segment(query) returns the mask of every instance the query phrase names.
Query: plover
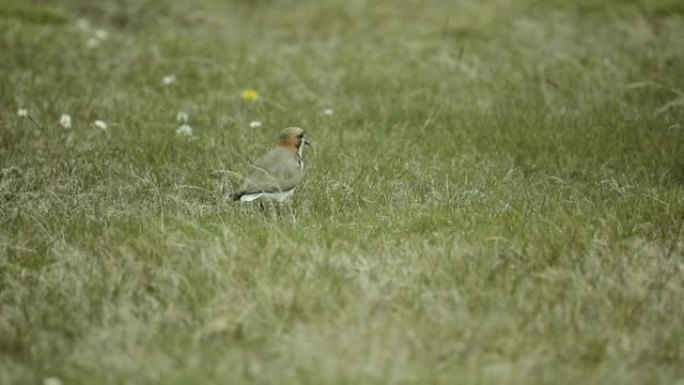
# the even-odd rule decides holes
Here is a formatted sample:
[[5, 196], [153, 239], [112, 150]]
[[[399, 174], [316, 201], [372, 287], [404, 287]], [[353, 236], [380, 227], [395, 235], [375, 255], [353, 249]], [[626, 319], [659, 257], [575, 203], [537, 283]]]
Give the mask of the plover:
[[288, 127], [280, 134], [278, 146], [257, 160], [249, 170], [241, 186], [231, 197], [235, 201], [245, 201], [249, 202], [258, 199], [274, 201], [280, 204], [289, 198], [303, 178], [304, 174], [304, 162], [302, 156], [303, 146], [311, 144], [305, 139], [305, 131], [298, 127]]

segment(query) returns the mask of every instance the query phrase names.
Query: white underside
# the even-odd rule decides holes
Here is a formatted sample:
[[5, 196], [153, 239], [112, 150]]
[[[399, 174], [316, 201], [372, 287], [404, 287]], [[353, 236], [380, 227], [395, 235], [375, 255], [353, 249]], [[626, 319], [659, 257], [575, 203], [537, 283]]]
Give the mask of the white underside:
[[290, 190], [285, 192], [273, 192], [271, 193], [263, 192], [251, 194], [245, 194], [240, 197], [240, 201], [250, 202], [260, 198], [262, 199], [274, 201], [281, 203], [288, 199], [294, 192], [294, 188]]

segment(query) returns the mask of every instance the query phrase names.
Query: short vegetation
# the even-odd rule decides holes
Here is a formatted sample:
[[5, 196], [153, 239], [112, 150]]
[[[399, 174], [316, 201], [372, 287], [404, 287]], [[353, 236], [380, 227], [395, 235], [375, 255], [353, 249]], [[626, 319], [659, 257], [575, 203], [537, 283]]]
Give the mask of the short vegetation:
[[[684, 379], [684, 11], [680, 0], [584, 1], [204, 0], [29, 1], [5, 0], [0, 7], [0, 384], [673, 384]], [[281, 215], [228, 199], [254, 158], [268, 150], [286, 126], [304, 126], [313, 147], [304, 153], [308, 175]]]

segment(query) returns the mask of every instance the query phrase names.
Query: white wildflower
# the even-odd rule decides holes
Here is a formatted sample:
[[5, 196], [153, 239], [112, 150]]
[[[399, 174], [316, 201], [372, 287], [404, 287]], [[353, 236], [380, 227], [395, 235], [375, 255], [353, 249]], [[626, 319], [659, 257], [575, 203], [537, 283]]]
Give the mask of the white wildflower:
[[192, 136], [192, 128], [191, 126], [187, 124], [184, 124], [177, 128], [176, 133], [178, 135]]
[[84, 18], [79, 18], [76, 22], [76, 27], [81, 30], [84, 31], [86, 31], [90, 29], [91, 26], [90, 21]]
[[183, 111], [181, 111], [177, 113], [176, 117], [178, 122], [181, 123], [185, 123], [188, 121], [189, 115], [185, 112]]
[[19, 108], [17, 111], [17, 115], [21, 118], [28, 118], [38, 129], [42, 129], [42, 125], [35, 118], [30, 115], [29, 116], [28, 109], [26, 108]]
[[93, 36], [86, 41], [86, 47], [89, 48], [96, 48], [100, 45], [101, 41]]
[[252, 128], [258, 128], [262, 126], [262, 122], [260, 121], [253, 121], [249, 123], [249, 126]]
[[98, 29], [94, 31], [94, 37], [100, 40], [106, 40], [108, 37], [108, 33], [106, 30], [102, 29]]
[[327, 108], [323, 110], [323, 114], [329, 116], [333, 115], [334, 114], [334, 110], [331, 108]]
[[47, 377], [43, 379], [43, 385], [62, 385], [62, 381], [58, 378], [54, 377]]
[[71, 128], [72, 126], [72, 120], [70, 115], [65, 113], [63, 113], [60, 118], [60, 125], [61, 125], [65, 128]]
[[176, 76], [171, 74], [172, 75], [167, 75], [163, 77], [162, 81], [163, 85], [172, 85], [170, 84], [176, 83], [177, 79]]
[[95, 120], [93, 124], [98, 128], [104, 130], [106, 130], [108, 127], [107, 123], [101, 120]]

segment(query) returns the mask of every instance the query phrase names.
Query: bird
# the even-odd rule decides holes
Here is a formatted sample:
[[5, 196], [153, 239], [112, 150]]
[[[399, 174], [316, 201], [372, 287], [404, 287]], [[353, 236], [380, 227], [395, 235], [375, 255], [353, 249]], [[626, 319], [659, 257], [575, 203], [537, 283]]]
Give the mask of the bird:
[[287, 127], [280, 135], [278, 145], [272, 150], [254, 162], [248, 171], [241, 186], [231, 196], [232, 201], [244, 201], [249, 202], [259, 199], [263, 212], [263, 200], [274, 201], [281, 204], [293, 195], [295, 189], [300, 183], [304, 176], [304, 161], [302, 156], [304, 145], [311, 145], [305, 137], [305, 130], [298, 127]]

